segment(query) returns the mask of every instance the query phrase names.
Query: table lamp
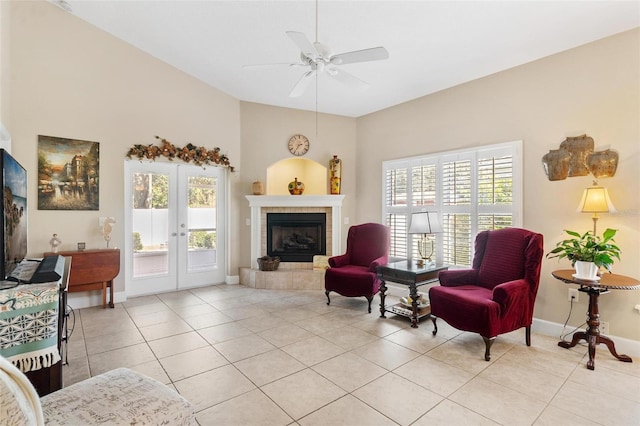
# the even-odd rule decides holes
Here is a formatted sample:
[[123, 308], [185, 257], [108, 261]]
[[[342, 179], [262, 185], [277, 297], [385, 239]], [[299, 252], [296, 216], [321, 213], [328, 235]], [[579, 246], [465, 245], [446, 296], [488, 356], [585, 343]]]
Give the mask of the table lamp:
[[594, 181], [592, 186], [584, 190], [582, 198], [576, 211], [584, 213], [593, 213], [593, 235], [596, 236], [596, 225], [598, 218], [598, 213], [609, 213], [607, 212], [615, 213], [616, 210], [610, 199], [606, 188], [598, 185], [596, 181]]
[[431, 262], [431, 257], [433, 253], [433, 241], [427, 237], [428, 235], [441, 232], [443, 231], [438, 218], [437, 212], [420, 212], [416, 213], [412, 213], [408, 234], [422, 234], [418, 242], [418, 249], [421, 259], [418, 263], [419, 266], [424, 265], [426, 261]]

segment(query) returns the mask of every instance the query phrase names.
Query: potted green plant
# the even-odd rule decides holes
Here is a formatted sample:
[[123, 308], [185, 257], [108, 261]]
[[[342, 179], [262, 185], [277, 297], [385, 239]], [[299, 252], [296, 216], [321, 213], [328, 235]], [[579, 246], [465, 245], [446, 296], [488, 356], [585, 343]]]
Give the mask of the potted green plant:
[[595, 235], [590, 230], [581, 235], [577, 232], [568, 230], [563, 230], [573, 238], [566, 239], [557, 243], [555, 248], [546, 255], [547, 258], [567, 258], [576, 269], [576, 277], [591, 279], [597, 278], [597, 273], [600, 268], [604, 268], [610, 272], [615, 259], [620, 260], [620, 250], [613, 239], [617, 230], [608, 228], [604, 232], [602, 237]]

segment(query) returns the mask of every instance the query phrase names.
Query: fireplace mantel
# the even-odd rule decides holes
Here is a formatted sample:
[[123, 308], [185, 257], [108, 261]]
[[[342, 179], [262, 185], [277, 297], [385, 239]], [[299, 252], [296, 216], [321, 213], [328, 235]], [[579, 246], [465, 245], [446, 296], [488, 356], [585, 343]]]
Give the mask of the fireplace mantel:
[[332, 239], [331, 244], [331, 253], [334, 255], [341, 254], [342, 228], [341, 223], [342, 219], [341, 208], [345, 195], [300, 195], [296, 196], [290, 195], [264, 195], [260, 196], [246, 195], [251, 211], [251, 268], [257, 268], [257, 258], [261, 256], [262, 236], [261, 209], [269, 207], [289, 208], [320, 207], [331, 208], [332, 228], [331, 235]]

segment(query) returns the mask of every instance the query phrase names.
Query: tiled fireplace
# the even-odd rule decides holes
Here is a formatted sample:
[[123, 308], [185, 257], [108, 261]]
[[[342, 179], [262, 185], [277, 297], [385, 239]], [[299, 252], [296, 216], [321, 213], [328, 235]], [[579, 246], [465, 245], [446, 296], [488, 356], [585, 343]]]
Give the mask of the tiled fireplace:
[[307, 212], [301, 213], [266, 213], [266, 255], [273, 257], [278, 256], [282, 262], [312, 262], [315, 255], [326, 255], [326, 216], [326, 212], [311, 213]]
[[[325, 215], [325, 245], [326, 256], [333, 256], [343, 252], [341, 245], [342, 238], [341, 225], [342, 215], [341, 211], [344, 195], [306, 195], [295, 196], [278, 195], [247, 196], [251, 210], [251, 268], [241, 268], [241, 283], [258, 288], [272, 288], [293, 289], [297, 288], [314, 289], [318, 286], [324, 274], [322, 271], [313, 271], [311, 258], [300, 261], [281, 261], [279, 270], [274, 272], [257, 271], [257, 258], [268, 254], [267, 245], [269, 237], [267, 230], [267, 214], [275, 213], [280, 214], [305, 214], [312, 213]], [[296, 242], [304, 246], [307, 231], [301, 231], [304, 235]]]
[[[273, 196], [266, 195], [262, 196], [247, 196], [251, 210], [251, 268], [257, 268], [257, 258], [267, 254], [266, 246], [267, 242], [266, 217], [267, 213], [326, 213], [326, 250], [328, 256], [340, 254], [342, 252], [341, 243], [342, 239], [341, 226], [342, 215], [341, 211], [344, 195], [311, 195], [289, 196], [279, 195]], [[310, 268], [311, 262], [303, 262]]]

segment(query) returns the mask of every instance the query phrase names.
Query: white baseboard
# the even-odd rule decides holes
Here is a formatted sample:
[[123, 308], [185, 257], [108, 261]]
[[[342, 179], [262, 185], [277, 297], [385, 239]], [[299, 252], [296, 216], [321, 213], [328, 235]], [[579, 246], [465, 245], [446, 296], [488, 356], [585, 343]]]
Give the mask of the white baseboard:
[[[618, 354], [625, 354], [634, 357], [640, 357], [640, 341], [629, 339], [623, 337], [608, 335], [615, 343], [615, 349]], [[532, 326], [532, 331], [542, 334], [554, 337], [559, 337], [563, 331], [563, 325], [561, 324], [539, 319], [534, 318]], [[598, 345], [601, 347], [600, 351], [607, 348], [602, 345]]]
[[238, 284], [240, 283], [240, 279], [239, 275], [233, 275], [235, 276], [227, 275], [225, 277], [225, 283], [228, 284]]
[[[79, 309], [96, 306], [102, 306], [102, 297], [101, 292], [82, 292], [80, 293], [68, 293], [67, 298], [67, 305], [71, 306], [74, 309]], [[114, 303], [119, 303], [123, 302], [127, 300], [126, 293], [124, 292], [114, 292]], [[107, 304], [108, 302], [108, 295], [107, 297]]]
[[[615, 342], [615, 347], [618, 354], [624, 354], [633, 357], [640, 357], [640, 341], [630, 339], [611, 335], [607, 335]], [[559, 338], [563, 331], [563, 324], [548, 321], [535, 318], [533, 318], [532, 331], [545, 335]], [[395, 285], [392, 283], [388, 283], [387, 286], [390, 294], [398, 297], [407, 294], [407, 286]], [[604, 345], [598, 345], [602, 347], [598, 350], [607, 350]], [[421, 291], [422, 293], [426, 293], [426, 291]]]

